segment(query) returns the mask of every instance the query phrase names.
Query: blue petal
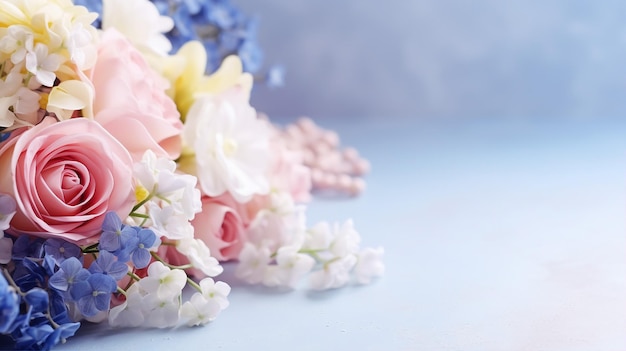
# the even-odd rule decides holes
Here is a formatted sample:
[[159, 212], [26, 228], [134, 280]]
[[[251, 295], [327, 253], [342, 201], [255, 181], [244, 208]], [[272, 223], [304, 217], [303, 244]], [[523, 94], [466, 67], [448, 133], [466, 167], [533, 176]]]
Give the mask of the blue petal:
[[70, 290], [71, 298], [76, 301], [86, 296], [90, 296], [92, 294], [93, 290], [91, 286], [88, 281], [81, 281], [73, 284], [70, 288]]
[[35, 288], [30, 290], [25, 294], [24, 299], [28, 304], [32, 306], [34, 312], [45, 312], [48, 310], [49, 302], [49, 297], [48, 293], [44, 290], [40, 288]]
[[85, 316], [90, 317], [96, 315], [99, 311], [95, 305], [95, 301], [92, 295], [88, 295], [81, 298], [77, 301], [77, 306], [81, 313]]
[[144, 249], [138, 249], [133, 253], [132, 258], [133, 262], [136, 267], [141, 269], [147, 267], [150, 262], [151, 255], [150, 254], [148, 250]]

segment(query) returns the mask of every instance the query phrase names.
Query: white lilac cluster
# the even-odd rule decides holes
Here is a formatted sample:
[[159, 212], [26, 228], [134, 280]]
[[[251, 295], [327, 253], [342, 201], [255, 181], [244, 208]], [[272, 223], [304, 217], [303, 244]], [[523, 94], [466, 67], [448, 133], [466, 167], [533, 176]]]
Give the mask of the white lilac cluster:
[[181, 322], [191, 326], [202, 325], [214, 320], [222, 310], [229, 306], [227, 297], [230, 292], [230, 286], [223, 282], [216, 282], [211, 278], [204, 278], [199, 284], [191, 283], [197, 290], [188, 301], [181, 304], [182, 298], [182, 292], [189, 279], [182, 269], [172, 269], [160, 262], [154, 262], [148, 268], [146, 277], [140, 279], [126, 291], [125, 300], [122, 304], [112, 308], [109, 313], [109, 325], [120, 327], [136, 327], [141, 326], [163, 328], [176, 326]]
[[351, 219], [340, 225], [336, 223], [332, 228], [327, 222], [322, 222], [307, 230], [304, 215], [304, 207], [295, 205], [290, 197], [284, 194], [272, 194], [270, 207], [259, 212], [248, 230], [249, 239], [240, 254], [236, 275], [251, 284], [261, 283], [268, 286], [279, 286], [295, 288], [302, 278], [310, 273], [309, 284], [312, 289], [321, 290], [339, 288], [353, 281], [360, 284], [367, 284], [375, 277], [380, 276], [384, 273], [383, 248], [360, 248], [360, 236], [354, 227]]

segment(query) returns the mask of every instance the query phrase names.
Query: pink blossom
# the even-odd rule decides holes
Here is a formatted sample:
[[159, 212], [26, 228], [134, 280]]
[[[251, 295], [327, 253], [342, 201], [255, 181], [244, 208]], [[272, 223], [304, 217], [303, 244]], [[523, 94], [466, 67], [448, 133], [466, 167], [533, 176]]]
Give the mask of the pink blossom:
[[306, 202], [310, 201], [311, 195], [311, 176], [310, 169], [303, 164], [302, 155], [299, 153], [288, 149], [280, 138], [275, 136], [270, 144], [270, 148], [272, 157], [270, 163], [268, 178], [272, 189], [287, 192], [292, 196], [295, 202]]
[[22, 133], [18, 132], [0, 146], [0, 167], [3, 171], [0, 180], [0, 193], [6, 193], [16, 198], [17, 212], [11, 222], [10, 232], [16, 234], [29, 234], [42, 237], [57, 237], [80, 245], [97, 242], [106, 211], [115, 211], [122, 219], [130, 213], [134, 200], [134, 191], [132, 183], [132, 160], [127, 150], [100, 125], [86, 118], [77, 118], [55, 123], [54, 119], [48, 117], [40, 124]]
[[152, 150], [159, 156], [166, 156], [174, 160], [180, 155], [182, 144], [181, 138], [182, 122], [173, 100], [164, 93], [168, 86], [167, 81], [152, 70], [140, 52], [122, 35], [114, 29], [104, 31], [99, 44], [97, 60], [90, 77], [95, 90], [94, 111], [95, 120], [103, 126], [128, 149], [135, 160], [140, 160], [146, 150]]

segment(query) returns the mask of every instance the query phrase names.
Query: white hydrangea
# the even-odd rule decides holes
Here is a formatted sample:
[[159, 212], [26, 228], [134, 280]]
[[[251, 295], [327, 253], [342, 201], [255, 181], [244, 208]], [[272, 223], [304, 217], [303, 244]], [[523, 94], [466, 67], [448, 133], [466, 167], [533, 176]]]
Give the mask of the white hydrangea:
[[219, 196], [228, 191], [240, 204], [248, 201], [256, 194], [266, 194], [269, 190], [266, 172], [269, 162], [269, 143], [270, 131], [266, 124], [257, 118], [256, 111], [245, 101], [227, 96], [219, 97], [205, 95], [197, 98], [187, 114], [183, 132], [184, 143], [195, 153], [195, 169], [202, 191], [209, 196]]

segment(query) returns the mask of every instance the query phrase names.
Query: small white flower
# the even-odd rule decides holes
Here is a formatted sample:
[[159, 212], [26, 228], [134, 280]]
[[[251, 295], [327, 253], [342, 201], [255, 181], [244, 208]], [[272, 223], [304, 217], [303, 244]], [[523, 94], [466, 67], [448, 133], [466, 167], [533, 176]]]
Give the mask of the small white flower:
[[340, 225], [336, 224], [334, 230], [335, 237], [329, 249], [331, 253], [338, 257], [342, 257], [348, 255], [358, 253], [360, 240], [361, 240], [360, 236], [354, 228], [351, 218]]
[[223, 272], [223, 268], [217, 259], [211, 256], [210, 250], [201, 239], [187, 238], [179, 241], [176, 246], [177, 250], [188, 258], [190, 262], [195, 268], [200, 270], [204, 274], [210, 277], [215, 277]]
[[305, 275], [310, 272], [315, 264], [315, 261], [312, 257], [305, 254], [298, 253], [298, 247], [282, 247], [277, 251], [276, 261], [277, 265], [270, 270], [266, 271], [263, 283], [269, 286], [287, 286], [293, 288], [295, 288], [299, 280]]
[[182, 290], [185, 285], [187, 280], [187, 276], [183, 270], [177, 269], [171, 269], [167, 267], [162, 263], [157, 261], [152, 263], [148, 268], [148, 276], [134, 284], [140, 284], [140, 287], [149, 294], [156, 294], [160, 300], [167, 300], [175, 298], [181, 294]]
[[195, 326], [207, 324], [215, 319], [221, 311], [221, 309], [217, 302], [207, 298], [203, 295], [199, 293], [195, 293], [190, 299], [183, 304], [180, 311], [181, 319], [189, 326]]
[[216, 282], [211, 278], [206, 278], [201, 280], [199, 284], [202, 290], [202, 294], [207, 300], [211, 300], [215, 301], [222, 311], [229, 306], [229, 302], [227, 298], [230, 293], [231, 289], [229, 285], [224, 282], [220, 281]]
[[48, 46], [38, 43], [35, 46], [33, 51], [29, 51], [26, 55], [26, 68], [30, 73], [34, 74], [38, 82], [45, 86], [49, 87], [53, 87], [56, 77], [55, 72], [59, 69], [60, 65], [66, 60], [61, 55], [55, 54], [48, 54]]
[[312, 289], [321, 290], [338, 288], [347, 284], [350, 280], [350, 273], [356, 264], [357, 258], [353, 255], [338, 258], [332, 261], [325, 263], [323, 269], [317, 271], [311, 274], [310, 279], [310, 285]]
[[139, 327], [144, 323], [143, 304], [143, 299], [144, 295], [140, 290], [139, 285], [135, 284], [128, 289], [125, 302], [113, 308], [109, 311], [109, 324], [114, 327]]
[[333, 235], [329, 226], [328, 222], [320, 222], [306, 231], [305, 240], [303, 244], [303, 248], [309, 250], [327, 250], [330, 246], [333, 239]]
[[255, 284], [260, 282], [263, 280], [265, 272], [271, 260], [271, 253], [269, 249], [265, 247], [258, 248], [250, 243], [246, 243], [239, 255], [239, 263], [236, 270], [236, 276], [251, 284]]
[[145, 317], [144, 321], [144, 325], [148, 327], [164, 328], [173, 327], [177, 325], [179, 321], [180, 311], [180, 292], [177, 296], [171, 297], [161, 296], [156, 293], [150, 293], [143, 297], [142, 304], [143, 302], [143, 312]]
[[382, 261], [382, 257], [384, 253], [384, 249], [381, 247], [375, 248], [367, 248], [362, 250], [359, 254], [357, 263], [354, 270], [357, 282], [361, 284], [369, 284], [372, 278], [384, 275], [385, 266]]
[[11, 62], [16, 65], [22, 62], [25, 58], [27, 53], [33, 50], [33, 33], [31, 29], [25, 26], [19, 25], [12, 25], [8, 27], [7, 34], [0, 39], [0, 52], [7, 54], [11, 54]]
[[163, 236], [172, 240], [177, 240], [193, 238], [194, 233], [194, 229], [185, 213], [182, 211], [181, 207], [176, 204], [162, 208], [157, 205], [153, 202], [148, 203], [148, 211], [150, 219], [152, 223], [151, 229], [159, 236]]

